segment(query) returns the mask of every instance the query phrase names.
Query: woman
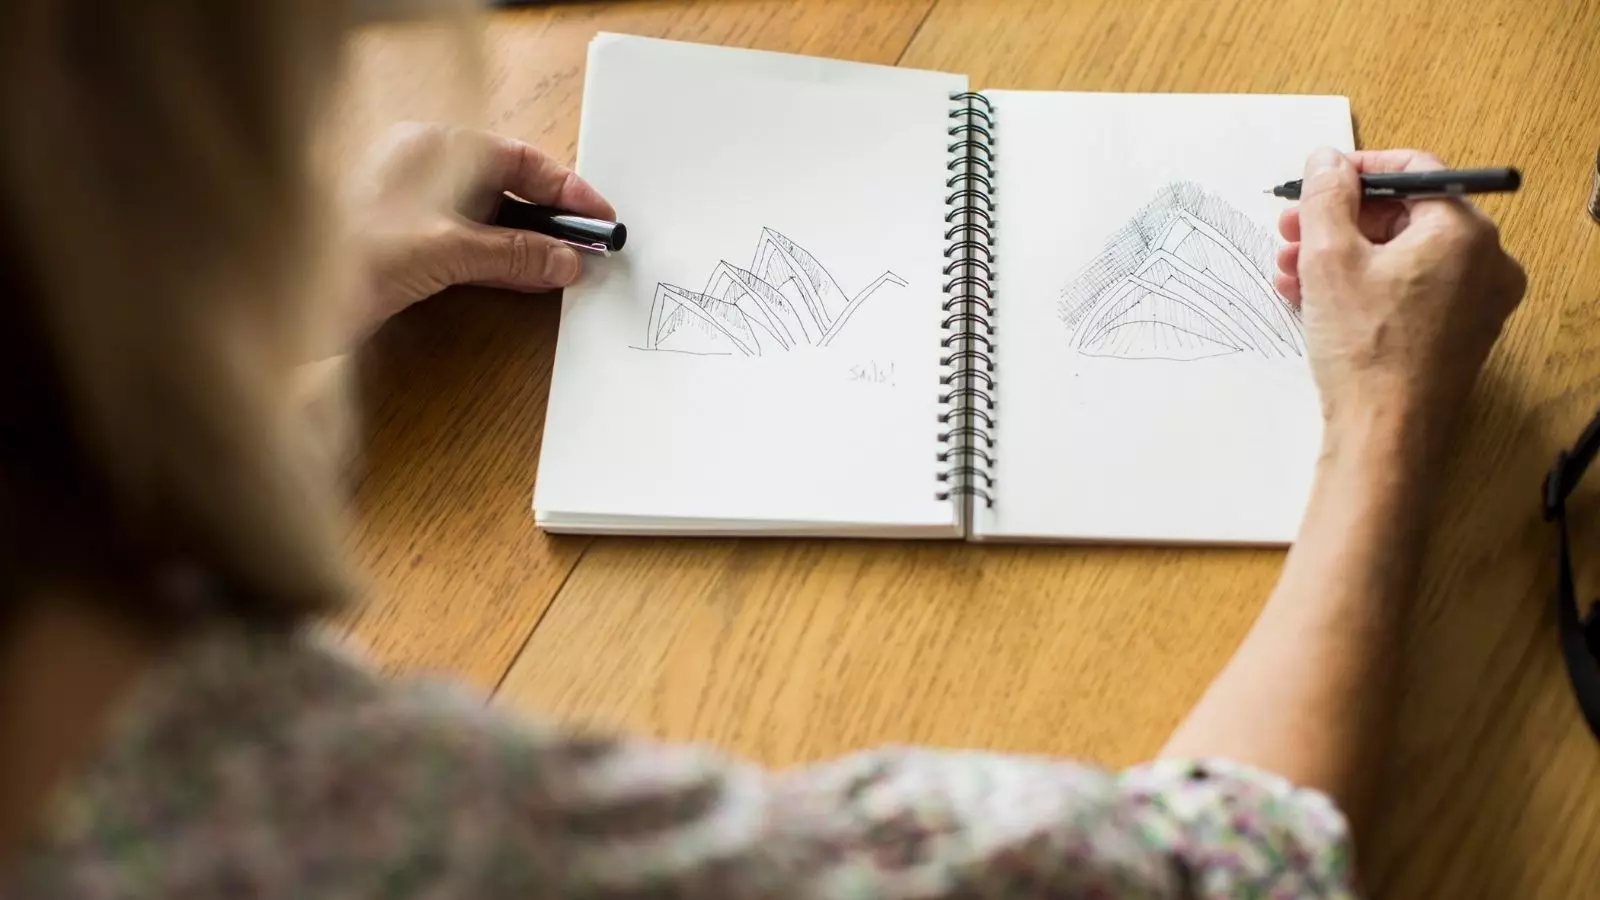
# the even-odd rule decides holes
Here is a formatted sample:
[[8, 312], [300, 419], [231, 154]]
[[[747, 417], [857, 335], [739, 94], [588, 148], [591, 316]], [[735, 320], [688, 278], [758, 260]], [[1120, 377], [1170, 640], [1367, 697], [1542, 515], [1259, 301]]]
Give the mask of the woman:
[[1302, 531], [1258, 623], [1155, 762], [1114, 773], [1061, 761], [888, 749], [778, 776], [699, 750], [560, 733], [501, 718], [473, 698], [386, 683], [309, 635], [312, 618], [348, 599], [337, 536], [336, 352], [404, 307], [458, 281], [544, 291], [580, 277], [578, 258], [547, 239], [482, 226], [501, 190], [607, 217], [613, 210], [587, 184], [531, 147], [483, 133], [425, 126], [401, 129], [345, 194], [356, 218], [338, 218], [308, 153], [347, 22], [338, 2], [149, 5], [133, 0], [32, 0], [0, 12], [3, 105], [0, 378], [7, 429], [0, 447], [0, 576], [0, 897], [922, 897], [1077, 896], [1107, 897], [1342, 896], [1356, 891], [1348, 824], [1366, 823], [1394, 712], [1395, 668], [1427, 530], [1435, 476], [1480, 367], [1525, 284], [1485, 217], [1459, 199], [1363, 206], [1358, 172], [1438, 167], [1433, 156], [1409, 151], [1313, 154], [1300, 207], [1283, 216], [1278, 290], [1302, 306], [1327, 434]]

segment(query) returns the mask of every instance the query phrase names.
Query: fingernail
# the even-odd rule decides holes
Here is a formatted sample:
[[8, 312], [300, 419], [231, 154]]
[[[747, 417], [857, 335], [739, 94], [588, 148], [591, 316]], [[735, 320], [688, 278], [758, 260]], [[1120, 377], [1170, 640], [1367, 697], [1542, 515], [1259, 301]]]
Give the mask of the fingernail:
[[547, 257], [544, 271], [545, 279], [553, 285], [562, 286], [568, 285], [576, 278], [579, 268], [579, 261], [576, 251], [566, 247], [558, 247], [552, 249]]
[[1306, 172], [1306, 177], [1313, 177], [1322, 172], [1339, 166], [1343, 160], [1342, 154], [1332, 148], [1319, 148], [1311, 154], [1307, 161]]

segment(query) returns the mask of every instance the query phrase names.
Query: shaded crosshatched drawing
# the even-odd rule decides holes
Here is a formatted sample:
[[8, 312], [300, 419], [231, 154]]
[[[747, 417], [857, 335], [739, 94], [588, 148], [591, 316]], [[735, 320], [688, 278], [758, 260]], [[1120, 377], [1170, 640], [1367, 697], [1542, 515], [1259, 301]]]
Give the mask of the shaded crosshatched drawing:
[[724, 261], [718, 262], [701, 291], [665, 283], [658, 283], [651, 308], [645, 344], [640, 349], [718, 356], [761, 356], [807, 347], [826, 347], [847, 324], [858, 308], [887, 283], [904, 287], [908, 282], [888, 270], [852, 296], [848, 296], [818, 260], [806, 250], [775, 230], [764, 227], [750, 267], [741, 268]]
[[1185, 182], [1167, 185], [1107, 242], [1101, 252], [1062, 292], [1058, 313], [1069, 330], [1071, 345], [1083, 354], [1126, 359], [1192, 360], [1240, 354], [1279, 358], [1305, 355], [1304, 335], [1298, 313], [1277, 295], [1270, 280], [1277, 243], [1270, 232], [1197, 184]]

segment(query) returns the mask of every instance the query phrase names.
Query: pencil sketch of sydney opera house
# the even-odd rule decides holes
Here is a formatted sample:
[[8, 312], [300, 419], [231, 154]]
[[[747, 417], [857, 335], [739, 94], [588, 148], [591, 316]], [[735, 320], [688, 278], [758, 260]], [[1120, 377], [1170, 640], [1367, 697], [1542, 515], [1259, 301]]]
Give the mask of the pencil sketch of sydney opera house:
[[1240, 354], [1271, 358], [1303, 356], [1306, 348], [1298, 313], [1277, 295], [1270, 280], [1277, 243], [1269, 231], [1192, 182], [1167, 185], [1106, 243], [1100, 254], [1064, 289], [1057, 309], [1070, 334], [1070, 345], [1082, 354], [1125, 359], [1193, 360]]

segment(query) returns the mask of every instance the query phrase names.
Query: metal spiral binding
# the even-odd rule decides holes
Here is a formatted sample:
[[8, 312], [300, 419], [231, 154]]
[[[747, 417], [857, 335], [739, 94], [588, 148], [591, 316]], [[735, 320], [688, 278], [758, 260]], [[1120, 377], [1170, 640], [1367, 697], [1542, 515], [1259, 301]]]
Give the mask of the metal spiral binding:
[[981, 499], [988, 508], [994, 506], [995, 352], [995, 171], [995, 114], [989, 100], [977, 92], [951, 94], [951, 118], [946, 205], [946, 257], [941, 350], [939, 462], [947, 466], [939, 475], [938, 500], [945, 501], [958, 496]]

